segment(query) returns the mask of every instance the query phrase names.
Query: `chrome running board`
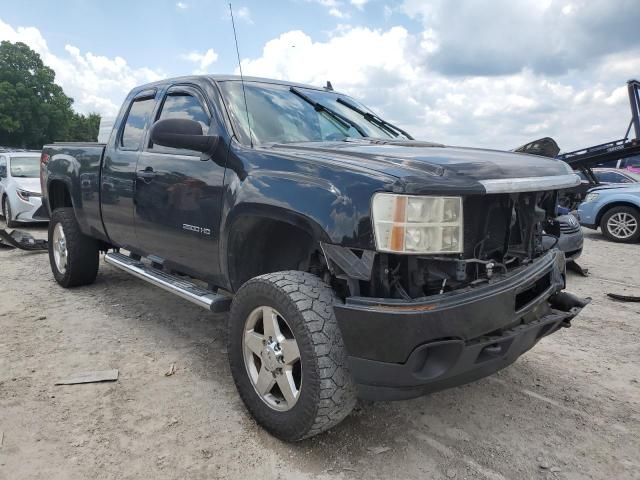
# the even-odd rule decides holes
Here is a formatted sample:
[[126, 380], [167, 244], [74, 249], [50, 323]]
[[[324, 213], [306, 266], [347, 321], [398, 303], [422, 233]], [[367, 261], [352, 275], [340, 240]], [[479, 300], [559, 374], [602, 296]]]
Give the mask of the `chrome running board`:
[[199, 306], [217, 313], [225, 312], [229, 310], [232, 298], [200, 287], [193, 283], [162, 271], [156, 268], [147, 265], [140, 261], [118, 252], [110, 252], [105, 255], [105, 262], [118, 268], [132, 275], [145, 281], [177, 295]]

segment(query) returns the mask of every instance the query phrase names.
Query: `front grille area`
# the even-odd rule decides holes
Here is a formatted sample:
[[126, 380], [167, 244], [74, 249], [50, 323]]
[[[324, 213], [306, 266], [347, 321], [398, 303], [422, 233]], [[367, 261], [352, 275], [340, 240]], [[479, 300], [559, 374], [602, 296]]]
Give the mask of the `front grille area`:
[[[527, 265], [545, 252], [542, 240], [546, 228], [550, 233], [553, 222], [555, 232], [559, 233], [558, 223], [554, 221], [557, 192], [516, 193], [466, 196], [463, 201], [464, 229], [464, 248], [462, 254], [422, 256], [379, 254], [374, 263], [374, 272], [372, 281], [362, 287], [364, 296], [373, 296], [410, 299], [433, 295], [483, 283], [496, 276], [508, 275], [513, 269]], [[528, 293], [523, 292], [517, 303], [529, 302]], [[534, 289], [533, 296], [539, 292]]]
[[573, 225], [570, 224], [565, 222], [561, 222], [560, 225], [560, 229], [562, 233], [569, 234], [577, 233], [581, 228], [579, 224]]
[[548, 273], [538, 280], [532, 286], [516, 295], [515, 304], [515, 310], [518, 311], [527, 306], [545, 292], [551, 285], [551, 273]]

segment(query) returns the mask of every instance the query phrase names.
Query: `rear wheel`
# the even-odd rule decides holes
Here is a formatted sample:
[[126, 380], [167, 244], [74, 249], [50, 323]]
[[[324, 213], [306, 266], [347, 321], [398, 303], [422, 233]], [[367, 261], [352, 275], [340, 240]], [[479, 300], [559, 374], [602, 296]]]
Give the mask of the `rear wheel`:
[[626, 243], [636, 242], [640, 237], [640, 211], [632, 207], [620, 206], [613, 208], [606, 212], [601, 221], [600, 226], [605, 237], [615, 242]]
[[288, 271], [259, 276], [249, 281], [240, 288], [235, 297], [231, 309], [228, 342], [229, 358], [232, 374], [242, 400], [258, 423], [275, 436], [287, 441], [296, 441], [316, 435], [336, 425], [350, 413], [356, 402], [356, 391], [346, 365], [346, 354], [333, 310], [333, 304], [338, 301], [332, 289], [318, 277], [304, 272]]
[[85, 235], [81, 232], [74, 213], [73, 208], [62, 208], [54, 210], [49, 224], [48, 241], [49, 258], [53, 274], [57, 282], [65, 288], [86, 285], [93, 283], [97, 275], [99, 263], [99, 249], [98, 242], [94, 239]]
[[6, 224], [7, 228], [15, 228], [18, 223], [13, 220], [13, 216], [11, 211], [11, 207], [8, 198], [5, 196], [2, 201], [2, 212], [5, 219]]

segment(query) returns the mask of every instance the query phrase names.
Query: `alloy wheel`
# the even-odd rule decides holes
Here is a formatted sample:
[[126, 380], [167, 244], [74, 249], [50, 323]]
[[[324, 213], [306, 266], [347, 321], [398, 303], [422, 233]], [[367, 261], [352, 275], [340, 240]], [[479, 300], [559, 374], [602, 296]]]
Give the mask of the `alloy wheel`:
[[295, 405], [300, 396], [302, 380], [302, 366], [298, 344], [285, 318], [273, 308], [268, 306], [260, 306], [250, 313], [245, 322], [243, 345], [243, 354], [246, 371], [257, 394], [268, 406], [277, 411], [288, 411]]
[[607, 228], [613, 237], [623, 240], [632, 237], [636, 232], [638, 228], [638, 220], [632, 215], [625, 212], [618, 212], [610, 217], [607, 222]]
[[56, 267], [61, 274], [65, 274], [67, 267], [68, 253], [67, 248], [66, 239], [62, 225], [59, 222], [55, 227], [53, 232], [52, 245], [54, 260]]

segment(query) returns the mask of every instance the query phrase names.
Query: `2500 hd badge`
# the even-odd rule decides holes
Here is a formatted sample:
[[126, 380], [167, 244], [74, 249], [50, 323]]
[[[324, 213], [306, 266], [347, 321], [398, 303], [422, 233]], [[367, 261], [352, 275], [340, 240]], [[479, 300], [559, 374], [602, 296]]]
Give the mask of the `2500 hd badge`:
[[182, 227], [184, 230], [191, 231], [198, 233], [201, 233], [205, 235], [210, 235], [211, 233], [211, 229], [192, 225], [187, 224], [183, 224]]

